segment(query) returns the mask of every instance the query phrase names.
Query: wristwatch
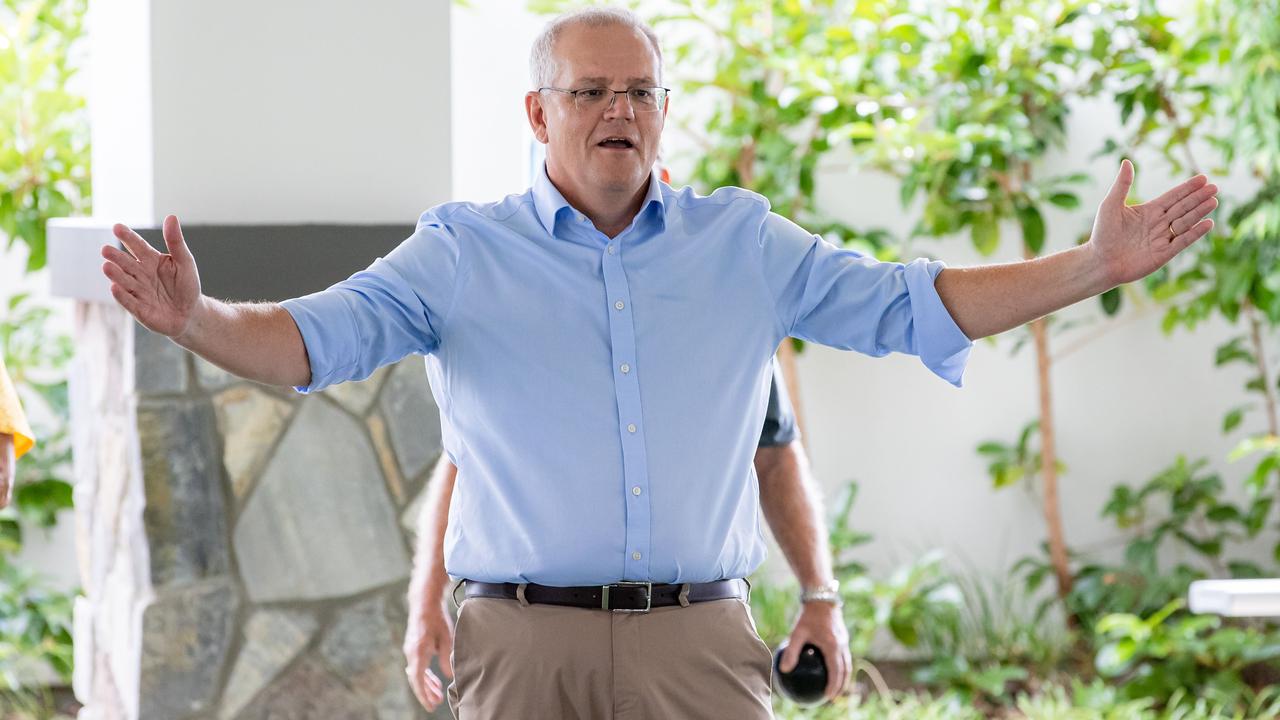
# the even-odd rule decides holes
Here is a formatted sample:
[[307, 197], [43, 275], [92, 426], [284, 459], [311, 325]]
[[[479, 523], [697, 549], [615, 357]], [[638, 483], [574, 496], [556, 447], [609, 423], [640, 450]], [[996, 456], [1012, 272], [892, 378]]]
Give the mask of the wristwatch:
[[833, 579], [819, 586], [802, 588], [800, 599], [802, 603], [813, 601], [831, 602], [836, 607], [840, 607], [844, 604], [839, 593], [839, 580]]

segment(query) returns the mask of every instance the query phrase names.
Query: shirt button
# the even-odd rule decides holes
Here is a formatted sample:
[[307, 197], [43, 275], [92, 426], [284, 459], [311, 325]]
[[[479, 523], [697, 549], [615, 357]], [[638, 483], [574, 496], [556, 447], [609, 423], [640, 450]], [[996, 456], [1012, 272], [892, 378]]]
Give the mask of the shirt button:
[[621, 372], [625, 374], [629, 373], [630, 369], [630, 365], [624, 362], [620, 367]]
[[619, 300], [617, 302], [616, 300], [615, 305], [614, 304], [615, 309], [620, 310], [624, 309], [625, 305], [623, 301]]
[[642, 492], [640, 486], [636, 486], [631, 489], [633, 490], [632, 491], [633, 495], [639, 496]]
[[577, 218], [580, 223], [584, 223], [588, 221], [587, 220], [586, 217], [580, 214], [576, 216], [578, 217]]
[[612, 255], [615, 254], [615, 246], [611, 245], [609, 245], [608, 247], [607, 245], [607, 250], [608, 254]]
[[635, 433], [637, 429], [636, 425], [634, 424], [630, 424], [627, 426], [627, 430], [631, 433]]
[[633, 552], [632, 555], [632, 559], [637, 560], [641, 559], [641, 553], [637, 552]]

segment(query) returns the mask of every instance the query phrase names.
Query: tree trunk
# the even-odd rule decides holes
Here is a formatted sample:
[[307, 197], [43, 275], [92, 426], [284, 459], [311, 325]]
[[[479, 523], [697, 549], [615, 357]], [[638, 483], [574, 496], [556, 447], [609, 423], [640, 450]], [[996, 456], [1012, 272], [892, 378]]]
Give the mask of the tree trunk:
[[[1071, 589], [1073, 580], [1070, 570], [1058, 496], [1056, 442], [1051, 389], [1051, 370], [1052, 362], [1049, 351], [1047, 317], [1032, 322], [1030, 326], [1034, 341], [1038, 372], [1041, 455], [1040, 472], [1042, 480], [1043, 511], [1047, 529], [1050, 560], [1057, 580], [1058, 595], [1062, 600], [1066, 598]], [[1030, 259], [1036, 256], [1029, 248], [1025, 248], [1025, 258]]]
[[1265, 408], [1268, 424], [1268, 431], [1271, 436], [1280, 435], [1280, 425], [1278, 427], [1275, 395], [1270, 382], [1270, 375], [1262, 337], [1262, 321], [1258, 316], [1258, 312], [1251, 302], [1245, 300], [1244, 309], [1250, 326], [1255, 362], [1259, 370], [1265, 401]]

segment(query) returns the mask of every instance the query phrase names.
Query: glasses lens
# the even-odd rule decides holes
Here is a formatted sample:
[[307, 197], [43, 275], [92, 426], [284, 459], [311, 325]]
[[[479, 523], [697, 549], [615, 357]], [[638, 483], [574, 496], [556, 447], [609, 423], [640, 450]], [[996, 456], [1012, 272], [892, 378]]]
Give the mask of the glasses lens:
[[627, 92], [633, 106], [638, 110], [648, 111], [657, 109], [659, 100], [658, 94], [661, 89], [649, 88], [632, 88]]
[[[635, 111], [655, 111], [660, 109], [665, 105], [666, 92], [665, 88], [631, 88], [626, 93]], [[617, 94], [607, 88], [589, 88], [579, 90], [574, 93], [575, 101], [579, 109], [586, 110], [598, 109], [606, 105], [612, 105]]]
[[605, 103], [611, 96], [611, 92], [604, 88], [588, 88], [586, 89], [578, 90], [574, 95], [576, 103], [580, 109], [587, 109], [599, 107]]

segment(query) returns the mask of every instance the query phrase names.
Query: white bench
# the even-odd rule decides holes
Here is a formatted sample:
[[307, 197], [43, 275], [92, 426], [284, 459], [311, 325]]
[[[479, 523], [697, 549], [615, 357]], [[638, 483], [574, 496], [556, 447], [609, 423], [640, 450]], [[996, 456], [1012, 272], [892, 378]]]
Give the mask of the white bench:
[[1280, 579], [1232, 579], [1228, 580], [1205, 580], [1192, 582], [1189, 591], [1189, 607], [1194, 614], [1214, 614], [1230, 617], [1280, 617]]

